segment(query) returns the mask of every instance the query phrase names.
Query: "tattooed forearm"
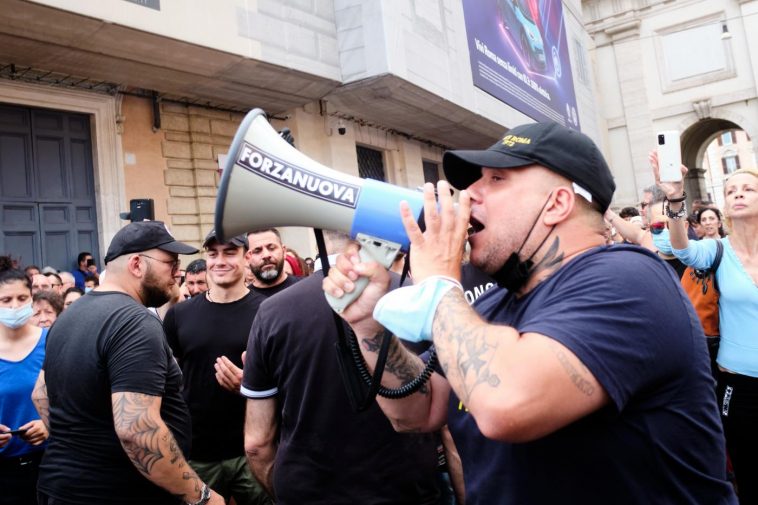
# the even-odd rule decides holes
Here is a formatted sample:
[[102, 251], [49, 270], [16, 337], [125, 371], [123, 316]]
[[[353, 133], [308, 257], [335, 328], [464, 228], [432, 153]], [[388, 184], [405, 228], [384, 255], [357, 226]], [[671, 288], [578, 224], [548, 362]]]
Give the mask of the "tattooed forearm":
[[558, 359], [562, 366], [569, 376], [572, 382], [576, 387], [580, 391], [587, 396], [591, 396], [594, 394], [595, 390], [594, 386], [587, 380], [583, 378], [581, 373], [570, 361], [565, 351], [558, 345], [554, 343], [550, 345], [551, 349]]
[[113, 404], [114, 425], [116, 432], [125, 435], [121, 437], [123, 447], [136, 468], [144, 475], [148, 476], [154, 464], [164, 457], [160, 449], [159, 430], [159, 424], [152, 418], [149, 409], [153, 401], [157, 401], [157, 397], [135, 393], [120, 394]]
[[369, 352], [378, 353], [380, 349], [383, 339], [384, 331], [381, 331], [375, 335], [371, 337], [362, 339], [364, 349], [365, 349]]
[[[395, 336], [390, 336], [391, 340], [389, 346], [387, 358], [385, 366], [385, 372], [389, 372], [400, 380], [403, 385], [407, 384], [417, 377], [423, 371], [424, 367], [423, 362], [404, 347]], [[374, 353], [378, 353], [384, 338], [384, 330], [371, 337], [362, 339], [362, 343], [365, 350]], [[429, 393], [428, 384], [424, 384], [418, 392], [425, 395]]]
[[438, 306], [433, 324], [433, 333], [440, 358], [440, 362], [451, 384], [465, 404], [479, 384], [486, 384], [494, 388], [500, 384], [500, 377], [491, 370], [491, 360], [497, 348], [497, 339], [490, 336], [490, 327], [472, 310], [460, 290], [451, 290], [443, 298]]
[[138, 471], [151, 481], [186, 501], [195, 501], [199, 498], [203, 483], [194, 471], [189, 467], [175, 438], [160, 417], [160, 397], [137, 393], [113, 393], [112, 398], [112, 409], [115, 430], [125, 452]]
[[37, 411], [47, 430], [50, 431], [49, 416], [49, 402], [44, 374], [44, 371], [41, 371], [37, 379], [32, 395], [32, 401]]

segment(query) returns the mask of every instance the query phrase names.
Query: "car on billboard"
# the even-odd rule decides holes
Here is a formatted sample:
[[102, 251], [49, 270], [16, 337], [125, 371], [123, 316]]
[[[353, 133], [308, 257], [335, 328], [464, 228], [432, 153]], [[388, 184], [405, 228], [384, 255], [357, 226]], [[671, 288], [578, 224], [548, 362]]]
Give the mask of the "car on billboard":
[[504, 26], [510, 34], [513, 41], [519, 48], [529, 68], [536, 71], [544, 71], [547, 65], [542, 35], [530, 8], [529, 0], [498, 0], [498, 6]]

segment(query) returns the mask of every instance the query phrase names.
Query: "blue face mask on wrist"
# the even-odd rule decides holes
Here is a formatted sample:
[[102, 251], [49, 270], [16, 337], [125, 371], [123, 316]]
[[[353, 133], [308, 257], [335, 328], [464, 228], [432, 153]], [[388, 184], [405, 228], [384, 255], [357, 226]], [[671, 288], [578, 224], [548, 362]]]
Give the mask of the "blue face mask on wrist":
[[672, 255], [673, 253], [672, 246], [670, 240], [670, 235], [668, 229], [664, 229], [657, 233], [652, 234], [652, 240], [654, 245], [659, 252], [666, 255]]
[[12, 329], [17, 329], [26, 324], [33, 314], [31, 301], [29, 304], [16, 308], [0, 308], [0, 324]]
[[401, 339], [413, 342], [432, 341], [432, 322], [438, 306], [445, 294], [452, 289], [457, 288], [462, 291], [461, 284], [457, 280], [442, 276], [432, 276], [419, 284], [396, 289], [383, 296], [376, 305], [373, 314], [374, 319]]

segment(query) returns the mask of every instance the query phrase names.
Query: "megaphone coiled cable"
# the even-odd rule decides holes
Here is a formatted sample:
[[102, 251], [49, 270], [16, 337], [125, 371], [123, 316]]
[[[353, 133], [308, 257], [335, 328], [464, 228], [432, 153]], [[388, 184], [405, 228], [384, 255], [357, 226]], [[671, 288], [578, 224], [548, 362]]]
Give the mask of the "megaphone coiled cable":
[[[390, 399], [399, 399], [407, 397], [418, 391], [429, 379], [438, 363], [438, 359], [435, 347], [432, 345], [429, 352], [429, 358], [424, 368], [421, 373], [409, 382], [397, 388], [389, 388], [385, 387], [380, 384], [376, 390], [378, 395]], [[364, 358], [361, 353], [357, 339], [353, 331], [350, 329], [350, 347], [357, 370], [363, 381], [370, 387], [372, 384], [372, 377]], [[392, 338], [390, 334], [386, 334], [384, 338]]]

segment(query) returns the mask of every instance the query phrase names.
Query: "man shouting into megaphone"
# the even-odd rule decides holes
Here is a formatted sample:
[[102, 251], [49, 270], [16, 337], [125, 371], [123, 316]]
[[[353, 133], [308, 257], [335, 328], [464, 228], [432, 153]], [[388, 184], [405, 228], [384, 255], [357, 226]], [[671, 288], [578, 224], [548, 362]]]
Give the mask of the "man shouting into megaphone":
[[[448, 151], [442, 160], [447, 178], [461, 193], [457, 213], [446, 182], [439, 182], [437, 203], [430, 183], [424, 189], [425, 232], [421, 231], [408, 207], [400, 205], [405, 229], [411, 241], [411, 269], [415, 285], [388, 293], [389, 275], [376, 262], [361, 263], [357, 246], [349, 247], [323, 282], [325, 292], [336, 298], [352, 292], [360, 276], [370, 279], [365, 291], [341, 313], [356, 334], [366, 360], [373, 368], [386, 328], [394, 333], [382, 381], [385, 387], [399, 387], [424, 368], [424, 363], [398, 343], [397, 338], [434, 341], [441, 367], [419, 391], [403, 399], [376, 399], [387, 417], [399, 431], [433, 431], [448, 423], [463, 463], [467, 504], [737, 503], [725, 476], [724, 443], [714, 398], [705, 341], [693, 311], [669, 268], [654, 255], [630, 245], [605, 246], [603, 214], [610, 204], [616, 186], [601, 153], [589, 137], [551, 122], [517, 126], [486, 151]], [[489, 273], [499, 284], [481, 297], [471, 309], [459, 283], [462, 249], [470, 227], [471, 263]], [[624, 291], [609, 293], [609, 279]]]

